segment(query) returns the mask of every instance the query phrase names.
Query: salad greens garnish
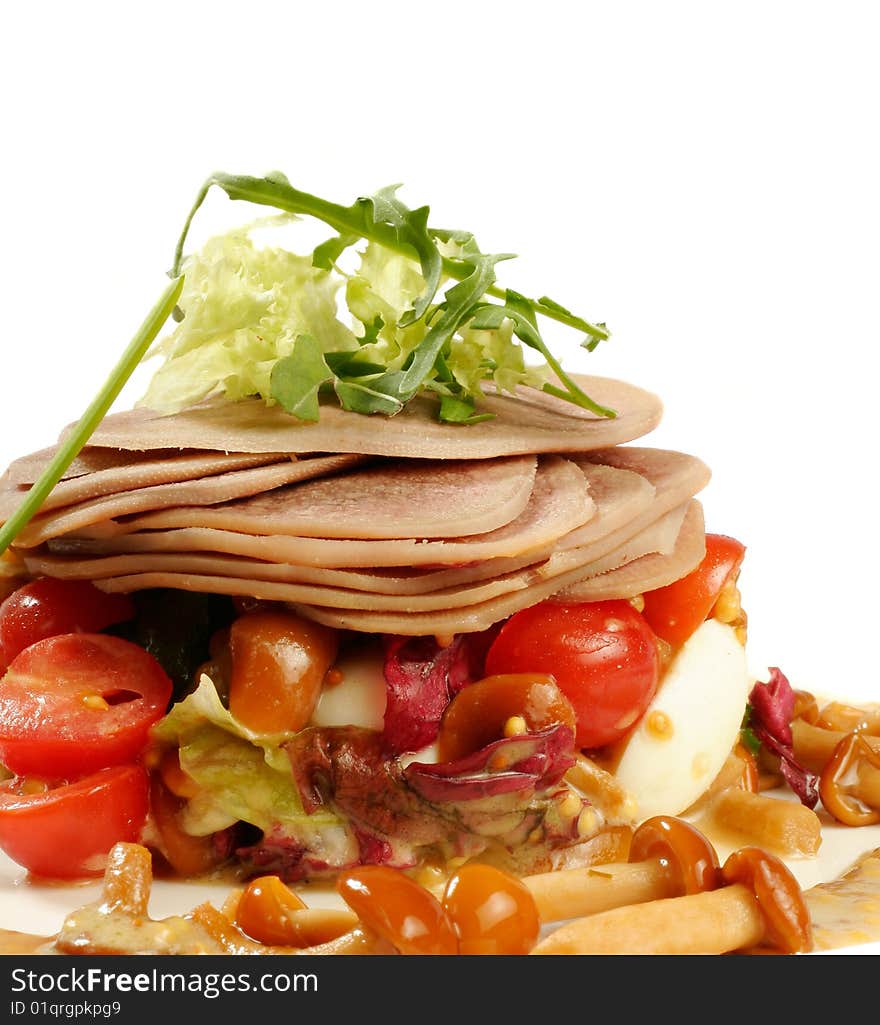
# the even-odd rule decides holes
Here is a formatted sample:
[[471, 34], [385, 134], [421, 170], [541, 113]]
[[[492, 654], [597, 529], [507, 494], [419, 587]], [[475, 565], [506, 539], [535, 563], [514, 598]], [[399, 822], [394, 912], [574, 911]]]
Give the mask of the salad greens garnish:
[[[492, 417], [476, 408], [483, 382], [490, 381], [498, 391], [514, 391], [520, 384], [536, 387], [605, 418], [617, 415], [588, 397], [550, 352], [538, 327], [539, 316], [583, 332], [582, 346], [590, 351], [610, 334], [603, 323], [589, 323], [546, 295], [534, 300], [497, 284], [495, 266], [512, 255], [482, 253], [472, 233], [431, 227], [428, 207], [407, 208], [393, 185], [346, 207], [294, 188], [283, 174], [274, 172], [262, 178], [218, 173], [206, 179], [187, 217], [175, 250], [171, 280], [105, 383], [13, 516], [0, 529], [1, 555], [46, 499], [107, 412], [142, 359], [159, 353], [165, 356], [140, 404], [168, 413], [219, 395], [231, 400], [258, 395], [304, 421], [318, 420], [321, 396], [331, 391], [343, 408], [360, 413], [394, 415], [419, 393], [435, 396], [439, 420], [466, 426]], [[183, 254], [190, 228], [209, 191], [216, 186], [230, 198], [274, 208], [291, 220], [309, 216], [330, 227], [334, 233], [304, 257], [278, 247], [255, 245], [250, 225], [211, 240], [194, 255]], [[545, 366], [527, 366], [520, 343], [542, 355]], [[349, 249], [357, 255], [360, 265], [351, 273], [339, 265]], [[151, 349], [171, 315], [177, 326]], [[339, 320], [340, 289], [352, 323]]]
[[[268, 369], [269, 383], [249, 379], [254, 391], [303, 420], [318, 419], [317, 393], [332, 387], [341, 406], [362, 413], [397, 414], [418, 392], [434, 392], [440, 399], [439, 420], [469, 424], [486, 417], [475, 410], [481, 381], [491, 380], [502, 390], [529, 383], [605, 418], [616, 415], [587, 396], [551, 353], [538, 329], [538, 314], [584, 332], [583, 346], [590, 351], [609, 334], [604, 324], [592, 324], [546, 296], [536, 300], [496, 285], [496, 265], [513, 255], [482, 253], [472, 233], [433, 228], [429, 223], [429, 207], [408, 208], [397, 195], [398, 186], [391, 186], [345, 207], [294, 188], [283, 174], [275, 172], [262, 178], [218, 173], [207, 179], [198, 194], [176, 246], [172, 275], [198, 276], [206, 283], [224, 259], [217, 253], [185, 259], [184, 249], [192, 221], [214, 185], [231, 198], [271, 207], [297, 217], [308, 216], [327, 224], [336, 233], [313, 250], [307, 269], [300, 266], [297, 277], [325, 294], [344, 252], [366, 241], [358, 274], [360, 290], [348, 279], [346, 297], [351, 315], [363, 326], [363, 336], [340, 336], [341, 323], [324, 309], [321, 326], [336, 325], [336, 338], [319, 337], [315, 317], [278, 317], [277, 301], [292, 306], [281, 293], [292, 278], [277, 278], [273, 289], [256, 249], [248, 249], [241, 235], [229, 237], [229, 263], [238, 277], [253, 278], [252, 313], [265, 301], [265, 316], [251, 321], [264, 349], [274, 330], [275, 362]], [[210, 362], [214, 380], [205, 372], [200, 399], [217, 392], [240, 398], [242, 382], [229, 360], [229, 329], [211, 339], [199, 335], [200, 325], [187, 325], [187, 318], [204, 315], [204, 288], [185, 296], [177, 315], [183, 323], [160, 348], [169, 359], [144, 401], [160, 408], [175, 409], [173, 390], [165, 391], [162, 378], [186, 374], [197, 361], [201, 372]], [[559, 383], [554, 384], [539, 370], [526, 367], [513, 336], [541, 355]], [[213, 354], [177, 362], [199, 345], [215, 348]], [[238, 339], [242, 352], [254, 347], [254, 339]], [[397, 288], [390, 288], [389, 271], [398, 278]]]

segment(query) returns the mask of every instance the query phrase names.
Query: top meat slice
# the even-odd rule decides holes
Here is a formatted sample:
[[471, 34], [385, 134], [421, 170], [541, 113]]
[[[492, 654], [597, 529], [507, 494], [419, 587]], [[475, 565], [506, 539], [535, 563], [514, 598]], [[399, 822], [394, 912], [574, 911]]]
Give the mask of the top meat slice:
[[628, 383], [606, 378], [572, 375], [585, 392], [601, 404], [617, 411], [615, 418], [603, 418], [563, 400], [531, 388], [521, 388], [516, 395], [487, 394], [478, 401], [478, 412], [492, 414], [489, 420], [465, 426], [438, 422], [436, 401], [418, 396], [394, 417], [372, 416], [346, 411], [331, 403], [322, 406], [319, 422], [306, 423], [258, 399], [208, 403], [167, 416], [141, 408], [113, 414], [105, 418], [90, 439], [90, 445], [137, 451], [156, 449], [193, 448], [243, 452], [348, 453], [419, 459], [486, 459], [500, 456], [552, 452], [581, 452], [616, 445], [643, 436], [658, 425], [663, 408], [658, 396]]

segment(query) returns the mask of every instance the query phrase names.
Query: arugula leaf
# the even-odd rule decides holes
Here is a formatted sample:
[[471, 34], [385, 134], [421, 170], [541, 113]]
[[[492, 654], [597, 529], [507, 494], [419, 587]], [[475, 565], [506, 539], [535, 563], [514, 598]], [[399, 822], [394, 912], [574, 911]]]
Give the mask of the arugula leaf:
[[318, 393], [321, 386], [333, 379], [334, 375], [324, 358], [321, 348], [315, 338], [308, 333], [297, 336], [290, 355], [276, 362], [271, 372], [270, 380], [272, 397], [289, 413], [304, 421], [315, 422], [319, 419], [319, 406]]
[[318, 245], [313, 251], [312, 258], [312, 263], [315, 267], [326, 270], [331, 270], [345, 250], [349, 248], [359, 240], [359, 236], [353, 233], [348, 233], [335, 236]]
[[434, 365], [436, 360], [459, 326], [469, 318], [471, 310], [495, 279], [494, 264], [513, 257], [506, 254], [491, 256], [476, 253], [470, 261], [471, 269], [470, 275], [449, 289], [441, 306], [442, 312], [432, 324], [428, 333], [416, 349], [401, 381], [401, 400], [405, 402], [415, 394]]
[[513, 324], [514, 333], [527, 345], [541, 353], [560, 381], [566, 386], [563, 390], [549, 383], [543, 385], [543, 391], [571, 402], [604, 417], [615, 417], [615, 411], [602, 406], [586, 396], [555, 358], [544, 341], [538, 329], [532, 302], [513, 290], [507, 289], [504, 305], [485, 303], [476, 303], [470, 325], [482, 329], [498, 328], [508, 318]]
[[439, 415], [439, 419], [444, 422], [464, 424], [471, 424], [493, 419], [495, 414], [487, 413], [477, 414], [473, 399], [454, 396], [444, 396], [441, 400]]
[[355, 381], [337, 379], [334, 384], [334, 388], [341, 404], [344, 409], [365, 414], [382, 413], [388, 415], [394, 415], [402, 409], [403, 403], [396, 399], [393, 394], [382, 391], [380, 382], [373, 382], [373, 387]]
[[530, 304], [537, 312], [550, 316], [569, 326], [583, 330], [587, 336], [580, 344], [590, 352], [602, 341], [610, 337], [610, 333], [604, 323], [592, 324], [577, 316], [560, 304], [545, 295]]
[[345, 351], [325, 353], [324, 358], [333, 375], [342, 379], [350, 377], [360, 377], [381, 374], [385, 372], [385, 366], [377, 363], [371, 363], [358, 357], [356, 353]]

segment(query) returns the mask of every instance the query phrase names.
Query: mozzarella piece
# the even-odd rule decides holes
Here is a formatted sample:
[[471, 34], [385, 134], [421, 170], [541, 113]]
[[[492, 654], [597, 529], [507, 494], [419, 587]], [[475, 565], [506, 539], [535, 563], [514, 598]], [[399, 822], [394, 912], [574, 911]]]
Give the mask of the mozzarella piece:
[[311, 722], [314, 726], [330, 727], [351, 725], [382, 731], [386, 701], [386, 683], [384, 675], [382, 650], [378, 644], [358, 646], [344, 653], [332, 667], [342, 675], [341, 682], [324, 686]]
[[618, 780], [638, 802], [638, 818], [643, 820], [657, 814], [678, 815], [690, 806], [713, 781], [738, 737], [751, 683], [744, 649], [731, 627], [709, 619], [686, 642], [668, 668], [657, 692], [643, 717], [628, 739], [615, 773]]

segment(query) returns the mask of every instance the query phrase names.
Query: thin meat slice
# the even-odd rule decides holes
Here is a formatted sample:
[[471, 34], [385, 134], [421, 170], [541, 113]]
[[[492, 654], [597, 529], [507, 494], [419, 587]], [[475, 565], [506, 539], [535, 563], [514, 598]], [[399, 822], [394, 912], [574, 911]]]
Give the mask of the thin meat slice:
[[[424, 594], [501, 576], [545, 560], [561, 542], [552, 537], [546, 544], [517, 555], [468, 562], [463, 565], [433, 569], [398, 567], [368, 570], [307, 566], [283, 562], [291, 582], [312, 583], [383, 594]], [[630, 521], [650, 506], [654, 499], [655, 487], [634, 473], [584, 462], [582, 469], [595, 509], [589, 525], [598, 524], [591, 531], [591, 536], [598, 539]], [[140, 547], [129, 556], [119, 554], [112, 561], [113, 569], [109, 571], [102, 561], [126, 550], [125, 541], [114, 544], [78, 537], [50, 541], [51, 556], [42, 555], [40, 564], [51, 574], [84, 577], [129, 574], [140, 570], [146, 551], [139, 555]], [[253, 562], [255, 574], [263, 576], [259, 568], [269, 563], [262, 559]], [[239, 575], [241, 561], [233, 558], [229, 565], [236, 569], [231, 575]], [[203, 562], [201, 572], [214, 573], [206, 568], [209, 564]]]
[[[226, 552], [254, 560], [254, 574], [264, 579], [279, 579], [275, 570], [262, 571], [260, 567], [281, 561], [291, 567], [284, 572], [283, 580], [391, 594], [415, 594], [438, 591], [501, 576], [544, 561], [555, 552], [578, 548], [575, 565], [586, 564], [603, 556], [609, 548], [590, 547], [617, 530], [616, 545], [639, 532], [694, 495], [708, 480], [708, 468], [692, 456], [660, 449], [632, 449], [627, 458], [631, 463], [637, 460], [644, 474], [652, 478], [653, 484], [631, 470], [623, 470], [581, 459], [580, 464], [595, 505], [594, 514], [585, 525], [518, 555], [471, 561], [458, 549], [452, 550], [465, 565], [423, 570], [396, 567], [364, 573], [343, 564], [342, 569], [285, 560], [284, 556], [298, 553], [280, 537], [275, 543], [254, 542], [228, 533], [157, 532], [110, 540], [63, 538], [51, 543], [54, 562], [42, 564], [56, 576], [68, 573], [84, 576], [129, 575], [149, 567], [138, 561], [149, 552]], [[241, 562], [233, 558], [222, 571], [203, 561], [192, 566], [191, 573], [241, 575]], [[549, 508], [536, 502], [531, 511], [536, 524], [549, 515]], [[539, 490], [547, 488], [547, 467], [539, 471]], [[102, 564], [101, 558], [120, 555], [110, 568]], [[408, 559], [414, 555], [411, 544], [404, 550]], [[558, 488], [561, 480], [551, 478], [549, 484]], [[353, 557], [354, 547], [343, 548]], [[374, 545], [369, 550], [378, 555]], [[361, 564], [371, 566], [369, 559]]]
[[[479, 603], [458, 607], [411, 611], [405, 609], [384, 611], [370, 605], [369, 597], [360, 592], [348, 592], [345, 600], [355, 599], [361, 607], [318, 605], [305, 600], [311, 596], [309, 589], [296, 585], [247, 579], [190, 575], [179, 573], [149, 573], [98, 580], [95, 586], [112, 593], [160, 587], [172, 587], [184, 590], [218, 593], [287, 602], [303, 614], [324, 624], [364, 632], [398, 634], [411, 636], [446, 635], [484, 630], [513, 613], [552, 596], [559, 588], [581, 579], [586, 570], [584, 566], [571, 566], [572, 554], [566, 553], [570, 568], [542, 579], [540, 570], [535, 581], [520, 589]], [[688, 510], [680, 533], [691, 535], [695, 525], [701, 532], [702, 516], [698, 503], [691, 503], [696, 508]], [[676, 543], [673, 553], [655, 558], [669, 560], [676, 568], [689, 552], [682, 548], [682, 559], [676, 556], [680, 546]], [[340, 600], [325, 589], [320, 597], [323, 602]], [[610, 556], [613, 564], [627, 557], [626, 553]], [[702, 556], [698, 554], [696, 561], [683, 572], [688, 572]]]
[[[689, 489], [689, 494], [694, 494], [709, 482], [712, 473], [707, 465], [695, 456], [677, 451], [638, 446], [624, 445], [586, 453], [578, 457], [579, 462], [587, 461], [637, 473], [658, 486], [674, 486]], [[666, 481], [668, 485], [661, 485], [660, 481]]]
[[[106, 466], [101, 469], [85, 470], [59, 482], [41, 506], [41, 513], [108, 495], [159, 485], [194, 480], [223, 473], [291, 461], [296, 458], [281, 454], [248, 454], [240, 455], [209, 452], [205, 453], [190, 453], [157, 459], [131, 458], [132, 453], [121, 453], [127, 460], [121, 465]], [[12, 478], [4, 476], [0, 481], [0, 520], [10, 516], [29, 489], [27, 485], [12, 483]], [[113, 450], [93, 450], [109, 453]]]
[[478, 461], [411, 461], [386, 463], [346, 475], [277, 490], [232, 503], [225, 503], [208, 508], [189, 508], [182, 499], [172, 508], [130, 521], [129, 529], [144, 530], [204, 527], [247, 534], [346, 539], [456, 538], [484, 534], [508, 524], [523, 512], [533, 489], [537, 464], [534, 455]]
[[[607, 537], [597, 560], [590, 560], [585, 548], [556, 562], [549, 562], [467, 585], [416, 595], [388, 595], [328, 586], [327, 581], [316, 587], [298, 579], [297, 567], [257, 562], [230, 557], [180, 554], [112, 557], [93, 561], [98, 567], [87, 579], [106, 580], [108, 589], [140, 590], [149, 587], [177, 587], [184, 590], [215, 591], [218, 577], [232, 582], [219, 587], [222, 593], [233, 593], [275, 600], [302, 602], [334, 608], [408, 613], [457, 608], [484, 602], [502, 595], [528, 588], [552, 575], [570, 569], [579, 559], [595, 573], [603, 572], [650, 552], [669, 552], [674, 546], [684, 513], [684, 508], [666, 515], [634, 537], [620, 545], [620, 530]], [[58, 559], [37, 557], [26, 560], [30, 571], [44, 573], [57, 567]]]
[[[93, 579], [172, 569], [178, 564], [181, 571], [206, 575], [223, 575], [334, 587], [380, 595], [416, 595], [430, 593], [447, 588], [407, 588], [410, 578], [401, 575], [405, 570], [394, 568], [387, 578], [378, 572], [298, 565], [209, 552], [144, 551], [127, 554], [87, 555], [82, 549], [95, 549], [96, 543], [63, 538], [38, 549], [22, 553], [26, 565], [30, 572], [68, 579]], [[426, 576], [441, 578], [448, 572], [452, 581], [447, 587], [461, 586], [499, 577], [545, 560], [529, 554], [508, 559], [494, 559], [457, 570], [428, 571]], [[477, 575], [458, 578], [453, 574], [478, 569]]]
[[[607, 474], [615, 470], [636, 475], [648, 483], [653, 489], [656, 503], [642, 509], [632, 522], [633, 532], [641, 529], [662, 514], [683, 504], [704, 488], [711, 476], [708, 466], [696, 457], [672, 450], [625, 446], [573, 457], [592, 481], [593, 493], [603, 485], [591, 475], [590, 466]], [[562, 538], [557, 547], [561, 549], [573, 548], [589, 544], [596, 539], [596, 530], [601, 524], [591, 521]], [[618, 487], [617, 477], [611, 477], [606, 486]]]
[[559, 456], [545, 456], [540, 461], [532, 493], [524, 511], [506, 526], [476, 537], [446, 540], [393, 539], [383, 540], [358, 540], [246, 535], [236, 532], [205, 528], [138, 532], [110, 538], [65, 538], [59, 551], [106, 555], [154, 551], [177, 552], [209, 551], [267, 561], [319, 567], [360, 568], [451, 565], [458, 566], [483, 560], [547, 551], [547, 546], [587, 521], [595, 512], [584, 472], [572, 462]]
[[570, 584], [556, 593], [556, 599], [560, 601], [595, 601], [620, 598], [628, 599], [648, 591], [663, 587], [683, 577], [696, 568], [705, 556], [705, 527], [701, 504], [695, 500], [689, 504], [674, 550], [668, 554], [649, 554], [602, 575]]
[[[583, 525], [538, 549], [533, 549], [524, 555], [490, 559], [462, 566], [427, 570], [392, 568], [357, 574], [349, 570], [339, 570], [340, 579], [320, 581], [345, 587], [382, 593], [415, 594], [446, 589], [513, 572], [546, 559], [556, 551], [586, 547], [627, 525], [631, 536], [636, 534], [668, 511], [682, 505], [702, 488], [708, 479], [708, 470], [703, 463], [691, 456], [666, 450], [645, 449], [640, 451], [640, 462], [650, 468], [643, 477], [633, 471], [600, 464], [575, 456], [571, 458], [584, 472], [595, 508], [594, 515]], [[590, 558], [599, 558], [598, 549], [589, 553]]]
[[[124, 450], [85, 446], [69, 465], [60, 479], [67, 480], [81, 476], [110, 469], [125, 467], [135, 462], [147, 462], [191, 453], [181, 453], [179, 449], [167, 450], [158, 449], [151, 451], [135, 452]], [[2, 479], [13, 485], [30, 485], [37, 481], [61, 447], [57, 444], [21, 457], [12, 462], [5, 472]], [[211, 455], [218, 456], [217, 451]]]
[[362, 456], [340, 455], [279, 463], [176, 483], [163, 484], [105, 496], [35, 517], [18, 535], [15, 542], [18, 548], [34, 547], [52, 538], [97, 524], [107, 526], [113, 518], [147, 510], [177, 505], [181, 502], [209, 504], [227, 502], [232, 495], [272, 494], [272, 490], [319, 475], [337, 473], [361, 461]]
[[349, 452], [390, 457], [440, 459], [483, 459], [507, 455], [586, 451], [616, 445], [643, 436], [659, 424], [663, 407], [658, 397], [629, 383], [605, 378], [573, 375], [584, 391], [601, 404], [617, 411], [616, 418], [601, 418], [570, 403], [531, 388], [522, 388], [514, 395], [488, 394], [478, 401], [478, 412], [493, 414], [493, 419], [465, 426], [437, 421], [438, 403], [430, 397], [418, 396], [394, 417], [368, 416], [344, 410], [331, 402], [322, 406], [319, 421], [308, 424], [258, 399], [208, 403], [169, 416], [140, 408], [106, 416], [89, 441], [93, 445], [119, 449], [190, 448], [261, 452]]
[[[181, 559], [180, 571], [194, 574], [235, 576], [334, 587], [377, 594], [410, 595], [434, 593], [475, 584], [480, 581], [499, 578], [543, 561], [551, 554], [555, 546], [552, 542], [540, 549], [517, 556], [490, 559], [454, 568], [420, 570], [395, 567], [384, 570], [364, 571], [295, 565], [211, 554], [166, 554], [145, 552], [115, 555], [88, 555], [89, 542], [67, 539], [50, 542], [51, 554], [42, 551], [26, 559], [32, 572], [77, 579], [89, 579], [171, 569], [175, 559]], [[635, 473], [584, 463], [583, 470], [595, 508], [593, 519], [601, 522], [603, 535], [609, 534], [633, 520], [654, 502], [655, 488]]]
[[584, 567], [578, 567], [515, 595], [458, 610], [411, 614], [389, 614], [351, 611], [342, 612], [305, 604], [293, 605], [301, 614], [327, 625], [364, 632], [390, 633], [413, 636], [444, 636], [485, 630], [518, 611], [544, 600], [600, 600], [604, 598], [630, 598], [684, 576], [698, 565], [705, 553], [705, 537], [702, 508], [695, 499], [690, 505], [674, 550], [670, 555], [647, 555], [620, 568], [594, 578], [588, 590], [596, 597], [568, 599], [564, 590], [581, 579]]

